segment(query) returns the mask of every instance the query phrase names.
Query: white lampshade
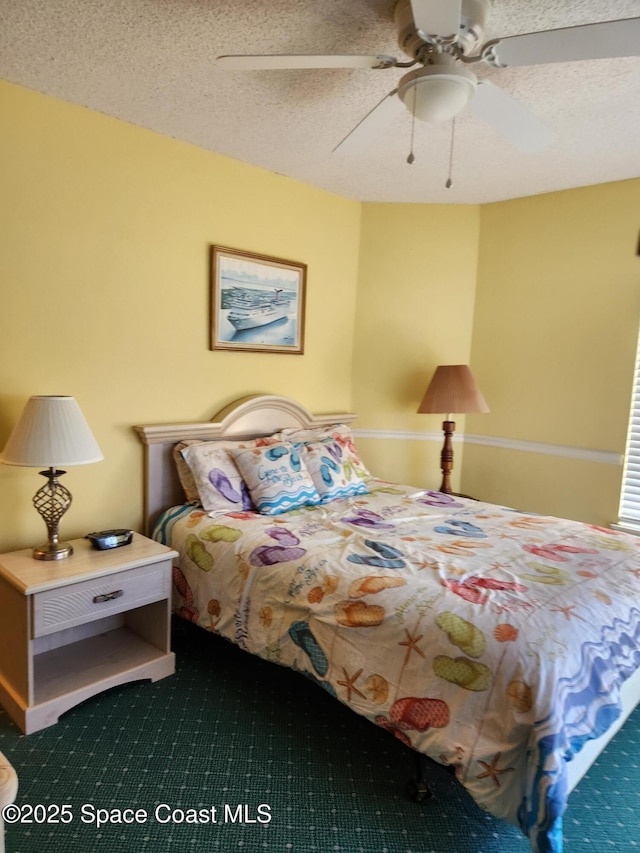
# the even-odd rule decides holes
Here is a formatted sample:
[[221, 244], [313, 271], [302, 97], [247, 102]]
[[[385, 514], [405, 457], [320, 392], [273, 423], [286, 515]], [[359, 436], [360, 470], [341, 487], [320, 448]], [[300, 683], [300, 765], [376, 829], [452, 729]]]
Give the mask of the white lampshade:
[[475, 92], [477, 79], [473, 73], [464, 68], [451, 64], [438, 64], [426, 66], [411, 72], [402, 77], [398, 89], [398, 95], [410, 112], [419, 120], [427, 122], [438, 122], [450, 120], [463, 110]]
[[16, 466], [54, 468], [98, 462], [103, 459], [102, 453], [75, 399], [70, 396], [31, 396], [0, 457], [1, 462]]

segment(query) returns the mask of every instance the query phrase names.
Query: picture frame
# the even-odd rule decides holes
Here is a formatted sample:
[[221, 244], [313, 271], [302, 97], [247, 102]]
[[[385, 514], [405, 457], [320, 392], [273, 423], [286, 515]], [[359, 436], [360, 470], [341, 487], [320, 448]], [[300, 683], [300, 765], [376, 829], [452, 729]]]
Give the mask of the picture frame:
[[211, 247], [210, 350], [233, 350], [253, 352], [304, 354], [304, 338], [307, 264], [235, 249], [214, 245]]

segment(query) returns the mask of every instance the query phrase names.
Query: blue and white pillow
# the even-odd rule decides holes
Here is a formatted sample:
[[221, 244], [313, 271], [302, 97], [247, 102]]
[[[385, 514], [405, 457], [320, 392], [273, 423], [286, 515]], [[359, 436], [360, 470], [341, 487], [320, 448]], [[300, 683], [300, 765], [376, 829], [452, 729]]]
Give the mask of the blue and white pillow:
[[340, 498], [367, 493], [368, 488], [349, 456], [334, 438], [328, 438], [313, 442], [306, 442], [300, 445], [300, 450], [305, 464], [324, 503]]
[[280, 443], [269, 446], [234, 450], [229, 451], [247, 487], [254, 505], [261, 514], [274, 515], [306, 505], [316, 505], [321, 502], [321, 498], [307, 469], [302, 461], [299, 450], [293, 445], [286, 443]]
[[373, 477], [361, 458], [353, 438], [351, 428], [345, 424], [336, 424], [332, 426], [306, 429], [287, 428], [276, 434], [281, 440], [298, 444], [302, 443], [307, 444], [330, 438], [337, 442], [342, 451], [344, 464], [352, 466], [357, 477], [365, 481]]

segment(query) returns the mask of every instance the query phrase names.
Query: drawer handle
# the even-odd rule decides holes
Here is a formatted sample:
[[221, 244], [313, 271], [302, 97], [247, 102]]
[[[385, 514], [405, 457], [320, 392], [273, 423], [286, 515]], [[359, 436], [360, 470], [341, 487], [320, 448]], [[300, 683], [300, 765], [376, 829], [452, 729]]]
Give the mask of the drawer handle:
[[112, 600], [117, 598], [123, 595], [124, 591], [121, 589], [107, 593], [98, 595], [93, 598], [93, 603], [100, 603]]

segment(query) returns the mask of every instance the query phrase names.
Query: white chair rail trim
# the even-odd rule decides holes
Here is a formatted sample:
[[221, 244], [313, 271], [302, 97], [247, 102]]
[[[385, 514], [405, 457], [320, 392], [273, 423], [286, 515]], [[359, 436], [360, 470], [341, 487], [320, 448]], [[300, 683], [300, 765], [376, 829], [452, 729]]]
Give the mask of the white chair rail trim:
[[[470, 434], [454, 434], [453, 441], [487, 446], [510, 450], [529, 452], [575, 459], [602, 464], [623, 465], [623, 454], [611, 451], [594, 450], [553, 444]], [[384, 430], [370, 430], [353, 428], [353, 433], [355, 437], [378, 439], [434, 441], [443, 442], [443, 432], [388, 431]]]

